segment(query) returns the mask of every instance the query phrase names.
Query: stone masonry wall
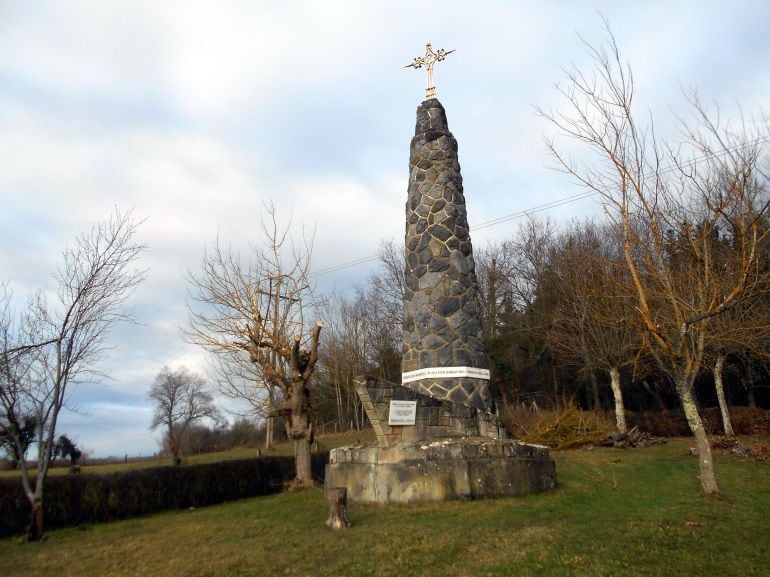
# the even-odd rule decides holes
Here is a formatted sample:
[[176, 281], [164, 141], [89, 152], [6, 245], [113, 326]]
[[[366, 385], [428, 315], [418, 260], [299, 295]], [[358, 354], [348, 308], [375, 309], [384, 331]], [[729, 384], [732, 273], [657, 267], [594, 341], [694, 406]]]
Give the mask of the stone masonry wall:
[[[408, 388], [389, 382], [370, 377], [355, 379], [356, 390], [375, 432], [379, 447], [389, 447], [404, 443], [438, 438], [471, 437], [507, 438], [507, 434], [501, 422], [493, 415], [462, 405], [440, 400], [415, 392]], [[389, 426], [388, 421], [391, 400], [417, 400], [417, 411], [414, 425]]]
[[[457, 151], [457, 142], [449, 130], [444, 109], [437, 99], [428, 99], [418, 107], [415, 135], [411, 142], [410, 157], [410, 175], [406, 208], [406, 245], [403, 372], [426, 368], [463, 366], [483, 369], [487, 367], [484, 350], [474, 262]], [[403, 384], [417, 392], [484, 411], [491, 411], [493, 407], [487, 380], [464, 377], [425, 379]]]

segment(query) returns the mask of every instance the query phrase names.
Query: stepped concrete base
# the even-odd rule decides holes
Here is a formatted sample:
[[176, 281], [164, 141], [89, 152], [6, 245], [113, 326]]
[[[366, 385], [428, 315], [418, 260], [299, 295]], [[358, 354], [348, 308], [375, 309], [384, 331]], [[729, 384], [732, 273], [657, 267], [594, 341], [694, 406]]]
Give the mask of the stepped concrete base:
[[547, 447], [526, 444], [512, 440], [500, 440], [479, 437], [475, 438], [452, 438], [401, 444], [389, 447], [374, 445], [338, 448], [331, 451], [325, 482], [327, 490], [333, 487], [346, 487], [349, 499], [362, 502], [391, 503], [422, 502], [526, 495], [554, 489], [556, 485], [555, 463], [550, 458]]

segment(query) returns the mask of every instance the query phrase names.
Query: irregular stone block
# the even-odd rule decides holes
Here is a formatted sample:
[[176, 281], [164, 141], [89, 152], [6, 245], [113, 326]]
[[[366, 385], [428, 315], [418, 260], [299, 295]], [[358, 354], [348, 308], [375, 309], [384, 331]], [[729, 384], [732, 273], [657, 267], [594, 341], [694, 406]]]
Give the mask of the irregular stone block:
[[382, 503], [406, 503], [525, 495], [550, 490], [556, 487], [555, 465], [547, 453], [535, 452], [529, 455], [522, 443], [515, 441], [480, 439], [450, 439], [439, 441], [410, 443], [388, 448], [375, 447], [371, 450], [357, 452], [350, 460], [345, 448], [332, 450], [326, 472], [326, 487], [347, 486], [349, 498], [355, 501]]

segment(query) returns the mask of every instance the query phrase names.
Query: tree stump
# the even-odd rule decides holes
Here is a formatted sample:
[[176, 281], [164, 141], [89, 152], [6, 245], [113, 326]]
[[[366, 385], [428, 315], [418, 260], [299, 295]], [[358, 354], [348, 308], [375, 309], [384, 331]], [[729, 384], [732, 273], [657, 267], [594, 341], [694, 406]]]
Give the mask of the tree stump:
[[334, 530], [347, 529], [350, 525], [347, 508], [347, 487], [333, 487], [328, 490], [329, 511], [329, 515], [326, 522], [326, 526]]

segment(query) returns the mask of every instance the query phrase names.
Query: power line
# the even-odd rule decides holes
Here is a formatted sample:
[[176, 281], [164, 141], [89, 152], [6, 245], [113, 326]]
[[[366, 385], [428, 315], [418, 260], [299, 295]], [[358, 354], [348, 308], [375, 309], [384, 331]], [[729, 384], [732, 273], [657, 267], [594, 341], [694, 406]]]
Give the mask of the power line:
[[321, 269], [310, 273], [309, 277], [315, 277], [320, 276], [340, 270], [373, 261], [379, 258], [378, 254], [363, 257]]
[[[595, 191], [589, 190], [523, 210], [506, 215], [469, 227], [471, 232], [484, 229], [499, 224], [568, 204], [600, 194]], [[740, 146], [714, 153], [707, 153], [684, 162], [680, 165], [674, 164], [658, 171], [658, 175], [666, 174], [687, 166], [694, 166], [710, 158], [721, 158], [732, 152], [737, 152], [761, 144], [770, 142], [770, 135], [759, 137]], [[308, 276], [316, 277], [335, 272], [377, 260], [380, 255], [374, 254], [333, 265], [313, 272]]]
[[[579, 193], [486, 221], [474, 226], [469, 227], [471, 232], [487, 228], [513, 220], [562, 206], [600, 194], [594, 190], [590, 190]], [[672, 165], [657, 171], [658, 175], [666, 174], [687, 166], [694, 166], [710, 158], [718, 158], [726, 156], [730, 153], [744, 150], [753, 146], [770, 142], [770, 135], [757, 138], [740, 146], [730, 149], [726, 149], [718, 153], [707, 153], [684, 162], [680, 165]], [[310, 273], [309, 277], [314, 278], [349, 268], [375, 261], [379, 259], [378, 253], [369, 255], [320, 269]], [[352, 284], [344, 288], [334, 289], [327, 293], [318, 296], [316, 300], [322, 303], [327, 301], [335, 295], [364, 286], [371, 286], [371, 280], [360, 284]], [[188, 344], [174, 354], [169, 360], [192, 347]]]
[[[480, 223], [480, 224], [469, 227], [471, 232], [494, 226], [498, 224], [554, 208], [580, 200], [597, 194], [592, 191], [588, 191], [560, 199], [524, 210], [516, 212]], [[377, 260], [380, 256], [377, 254], [362, 257], [331, 266], [313, 272], [308, 276], [316, 277], [335, 272]]]

